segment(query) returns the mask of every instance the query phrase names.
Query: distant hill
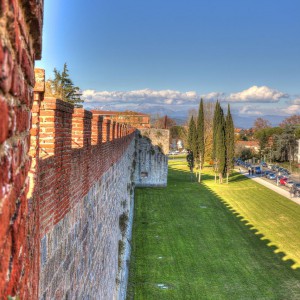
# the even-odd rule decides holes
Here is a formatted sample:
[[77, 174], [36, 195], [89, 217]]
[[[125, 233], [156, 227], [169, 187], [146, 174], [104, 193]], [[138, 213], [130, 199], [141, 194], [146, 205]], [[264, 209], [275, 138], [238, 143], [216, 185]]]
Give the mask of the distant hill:
[[[188, 111], [183, 109], [178, 111], [179, 110], [170, 109], [163, 106], [158, 105], [154, 106], [149, 104], [140, 104], [138, 105], [130, 106], [130, 110], [138, 112], [145, 113], [150, 115], [152, 121], [155, 119], [166, 115], [171, 118], [175, 120], [177, 125], [184, 125], [187, 119], [188, 115]], [[244, 128], [248, 128], [252, 127], [255, 120], [259, 117], [269, 120], [273, 126], [278, 126], [281, 121], [286, 118], [283, 116], [276, 116], [272, 115], [258, 116], [240, 116], [236, 114], [233, 114], [233, 119], [235, 127]], [[116, 107], [112, 106], [107, 106], [100, 109], [107, 110], [121, 110]], [[84, 107], [88, 110], [95, 109], [95, 107], [91, 108], [92, 107]]]

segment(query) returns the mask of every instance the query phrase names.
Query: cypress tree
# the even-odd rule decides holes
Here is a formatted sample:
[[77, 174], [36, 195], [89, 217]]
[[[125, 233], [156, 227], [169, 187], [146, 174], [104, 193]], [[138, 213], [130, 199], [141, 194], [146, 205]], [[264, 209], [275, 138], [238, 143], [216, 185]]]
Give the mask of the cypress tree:
[[196, 157], [198, 166], [199, 166], [199, 178], [198, 180], [200, 183], [201, 179], [201, 173], [202, 167], [204, 163], [205, 146], [204, 141], [204, 113], [203, 100], [201, 97], [201, 100], [199, 104], [198, 116], [197, 121], [197, 153]]
[[189, 123], [188, 140], [188, 146], [190, 150], [192, 150], [194, 158], [197, 151], [197, 147], [196, 145], [197, 141], [197, 137], [196, 126], [193, 116], [192, 116]]
[[226, 156], [225, 133], [225, 123], [224, 114], [222, 109], [218, 101], [217, 102], [215, 108], [214, 116], [213, 129], [213, 157], [215, 168], [215, 181], [216, 179], [216, 173], [219, 173], [219, 181], [222, 182], [224, 174], [226, 174]]
[[219, 112], [218, 114], [219, 120], [218, 124], [216, 128], [216, 157], [218, 161], [218, 169], [220, 181], [222, 184], [223, 180], [223, 177], [226, 173], [226, 154], [225, 133], [225, 122], [223, 110], [219, 104]]
[[226, 142], [226, 157], [227, 155], [226, 163], [226, 167], [227, 177], [228, 179], [228, 174], [230, 173], [234, 166], [234, 161], [233, 163], [234, 155], [235, 142], [234, 137], [234, 126], [232, 116], [230, 110], [230, 106], [228, 103], [228, 110], [226, 118], [225, 126]]
[[204, 161], [205, 148], [204, 139], [204, 116], [203, 99], [201, 99], [199, 106], [198, 116], [197, 123], [197, 157], [199, 161], [200, 164], [201, 162], [200, 168], [202, 168]]
[[220, 109], [219, 102], [217, 101], [215, 106], [213, 122], [213, 140], [212, 155], [212, 159], [215, 160], [216, 158], [216, 139], [217, 129], [219, 121], [219, 117]]

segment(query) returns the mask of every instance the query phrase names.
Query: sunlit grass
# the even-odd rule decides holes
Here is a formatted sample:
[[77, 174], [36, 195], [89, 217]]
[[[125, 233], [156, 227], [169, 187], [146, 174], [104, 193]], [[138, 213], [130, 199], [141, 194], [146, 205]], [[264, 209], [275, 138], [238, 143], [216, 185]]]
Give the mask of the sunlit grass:
[[[203, 183], [192, 182], [184, 160], [170, 160], [168, 188], [145, 188], [136, 190], [135, 215], [132, 246], [128, 299], [300, 299], [300, 277], [299, 270], [292, 270], [292, 262], [284, 262], [281, 255], [274, 253], [275, 247], [270, 247], [243, 222], [225, 205], [229, 205], [247, 220], [273, 243], [290, 257], [294, 249], [293, 260], [299, 251], [293, 245], [283, 248], [284, 244], [290, 243], [291, 239], [296, 239], [291, 244], [300, 246], [299, 225], [295, 210], [299, 209], [296, 205], [260, 186], [237, 175], [230, 184], [216, 185], [211, 174], [207, 173], [203, 176]], [[288, 226], [293, 217], [296, 226]], [[289, 219], [287, 224], [285, 218]]]
[[269, 245], [277, 246], [276, 253], [281, 251], [285, 253], [284, 259], [291, 259], [295, 262], [292, 267], [295, 268], [300, 268], [300, 205], [297, 204], [261, 185], [251, 180], [245, 180], [244, 176], [235, 173], [231, 180], [230, 184], [218, 184], [211, 180], [207, 180], [203, 183], [217, 194], [223, 201], [229, 205], [231, 209], [244, 219], [253, 229], [257, 230], [257, 234], [262, 234], [264, 239], [270, 240]]

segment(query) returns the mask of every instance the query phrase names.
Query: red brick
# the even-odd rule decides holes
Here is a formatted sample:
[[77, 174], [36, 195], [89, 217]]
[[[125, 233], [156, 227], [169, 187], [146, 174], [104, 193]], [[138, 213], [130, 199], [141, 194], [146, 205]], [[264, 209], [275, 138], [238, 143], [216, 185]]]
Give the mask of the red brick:
[[6, 93], [10, 90], [12, 79], [12, 72], [13, 64], [11, 54], [7, 47], [0, 44], [0, 89], [2, 89], [4, 93]]
[[2, 0], [0, 2], [0, 15], [1, 17], [5, 14], [7, 9], [6, 5], [6, 1]]
[[29, 56], [26, 51], [23, 51], [22, 56], [22, 62], [21, 66], [24, 73], [25, 78], [27, 79], [29, 84], [33, 87], [34, 85], [34, 73], [33, 64], [30, 59]]
[[12, 83], [10, 91], [11, 92], [13, 96], [21, 96], [24, 92], [23, 93], [24, 85], [23, 83], [24, 81], [19, 70], [19, 68], [17, 64], [15, 64], [12, 73]]
[[7, 103], [6, 103], [4, 98], [0, 96], [0, 144], [4, 142], [7, 139], [8, 135], [8, 124], [9, 120], [8, 109]]

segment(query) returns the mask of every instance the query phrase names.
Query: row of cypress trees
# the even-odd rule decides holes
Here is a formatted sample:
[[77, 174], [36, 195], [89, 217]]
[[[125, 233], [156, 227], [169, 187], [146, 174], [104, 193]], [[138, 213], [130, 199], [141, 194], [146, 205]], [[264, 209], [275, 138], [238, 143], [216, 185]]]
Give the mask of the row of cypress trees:
[[[234, 166], [234, 126], [229, 103], [226, 118], [225, 118], [223, 110], [219, 102], [217, 101], [215, 106], [213, 122], [213, 146], [211, 156], [213, 162], [215, 174], [215, 180], [218, 173], [219, 177], [219, 182], [222, 183], [225, 176], [227, 176], [227, 182], [230, 173]], [[189, 147], [192, 151], [194, 155], [194, 158], [199, 170], [197, 177], [199, 182], [201, 181], [201, 171], [204, 163], [205, 145], [204, 135], [205, 127], [204, 110], [203, 99], [200, 100], [197, 122], [192, 117], [189, 123], [188, 140]]]

